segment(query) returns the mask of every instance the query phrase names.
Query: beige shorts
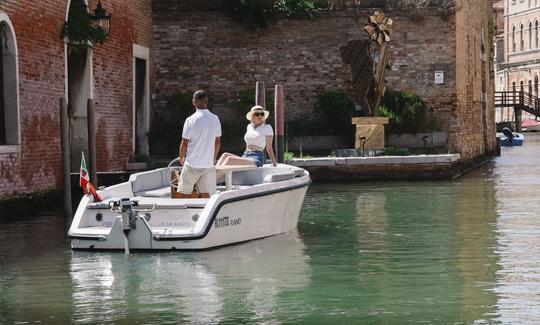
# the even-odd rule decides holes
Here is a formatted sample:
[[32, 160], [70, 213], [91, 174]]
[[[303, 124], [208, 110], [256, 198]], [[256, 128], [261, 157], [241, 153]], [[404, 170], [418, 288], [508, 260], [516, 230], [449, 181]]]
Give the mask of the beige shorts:
[[205, 168], [196, 168], [184, 165], [181, 172], [177, 192], [184, 194], [191, 194], [193, 191], [196, 184], [199, 193], [208, 193], [211, 195], [215, 193], [216, 187], [216, 171], [215, 167]]

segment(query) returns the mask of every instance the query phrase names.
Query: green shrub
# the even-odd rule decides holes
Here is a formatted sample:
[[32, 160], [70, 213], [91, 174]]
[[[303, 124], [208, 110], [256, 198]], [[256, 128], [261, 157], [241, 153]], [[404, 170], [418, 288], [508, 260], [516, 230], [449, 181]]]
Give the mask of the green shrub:
[[317, 127], [327, 135], [347, 136], [354, 137], [355, 127], [351, 121], [355, 108], [354, 102], [352, 100], [347, 94], [339, 92], [331, 91], [319, 96], [314, 109], [315, 118], [319, 119]]
[[346, 94], [341, 92], [329, 91], [319, 96], [311, 114], [305, 118], [290, 120], [285, 123], [285, 129], [287, 137], [300, 136], [326, 136], [330, 135], [354, 138], [355, 127], [351, 121], [355, 108], [354, 103], [350, 97]]
[[294, 157], [294, 153], [286, 151], [285, 153], [284, 151], [284, 161], [291, 161]]
[[385, 155], [388, 156], [408, 156], [409, 154], [409, 153], [408, 149], [404, 148], [392, 147], [390, 147], [385, 149]]
[[389, 124], [386, 130], [390, 133], [409, 133], [430, 132], [437, 129], [437, 125], [434, 119], [428, 117], [426, 113], [426, 103], [417, 95], [410, 91], [387, 91], [382, 99], [382, 103], [378, 113], [379, 116], [389, 117]]

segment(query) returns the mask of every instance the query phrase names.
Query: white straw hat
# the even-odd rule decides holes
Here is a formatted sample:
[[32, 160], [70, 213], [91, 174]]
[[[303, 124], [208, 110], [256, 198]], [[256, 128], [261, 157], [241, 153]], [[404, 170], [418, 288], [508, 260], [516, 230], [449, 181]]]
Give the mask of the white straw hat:
[[264, 112], [264, 119], [266, 120], [268, 117], [270, 113], [269, 111], [265, 110], [262, 106], [258, 105], [254, 105], [246, 115], [247, 120], [251, 121], [253, 113], [260, 112]]

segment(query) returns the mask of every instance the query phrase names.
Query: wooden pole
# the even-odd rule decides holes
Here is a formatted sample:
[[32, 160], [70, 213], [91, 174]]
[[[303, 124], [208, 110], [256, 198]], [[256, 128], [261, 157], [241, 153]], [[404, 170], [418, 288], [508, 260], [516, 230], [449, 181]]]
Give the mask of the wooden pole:
[[521, 133], [522, 131], [522, 110], [518, 108], [516, 108], [515, 111], [515, 129], [514, 127], [515, 132]]
[[93, 186], [98, 188], [97, 177], [97, 173], [96, 150], [96, 133], [95, 112], [94, 99], [89, 98], [87, 102], [87, 113], [88, 135], [88, 142], [89, 160], [89, 164], [90, 180]]
[[63, 180], [63, 186], [64, 208], [65, 217], [66, 235], [72, 221], [72, 211], [71, 188], [70, 167], [71, 169], [70, 158], [69, 131], [68, 111], [66, 99], [62, 96], [59, 101], [60, 107], [60, 125], [61, 147], [62, 170]]
[[284, 163], [284, 151], [285, 145], [284, 138], [284, 100], [283, 85], [275, 85], [275, 98], [274, 102], [275, 108], [275, 117], [276, 151], [277, 159], [279, 163]]
[[265, 104], [265, 87], [264, 82], [261, 81], [257, 81], [256, 84], [256, 90], [255, 101], [255, 105], [259, 105], [266, 109]]

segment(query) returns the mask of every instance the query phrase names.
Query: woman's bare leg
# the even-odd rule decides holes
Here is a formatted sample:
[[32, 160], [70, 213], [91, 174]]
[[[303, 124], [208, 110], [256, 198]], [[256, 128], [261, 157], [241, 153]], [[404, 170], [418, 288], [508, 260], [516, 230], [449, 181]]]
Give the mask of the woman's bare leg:
[[230, 153], [224, 152], [222, 155], [219, 159], [216, 164], [216, 166], [219, 166], [224, 165], [224, 161], [229, 157], [233, 156], [235, 157], [239, 157], [235, 155]]
[[231, 156], [227, 158], [226, 158], [224, 162], [224, 165], [256, 165], [256, 164], [252, 159], [235, 156]]
[[[220, 165], [218, 160], [218, 162], [217, 166], [226, 165], [256, 165], [256, 164], [252, 159], [244, 158], [234, 155], [230, 154], [222, 160], [222, 159], [225, 155], [225, 152], [220, 159], [221, 163]], [[220, 183], [224, 181], [224, 179], [225, 173], [218, 171], [217, 171], [216, 175], [217, 183]]]

